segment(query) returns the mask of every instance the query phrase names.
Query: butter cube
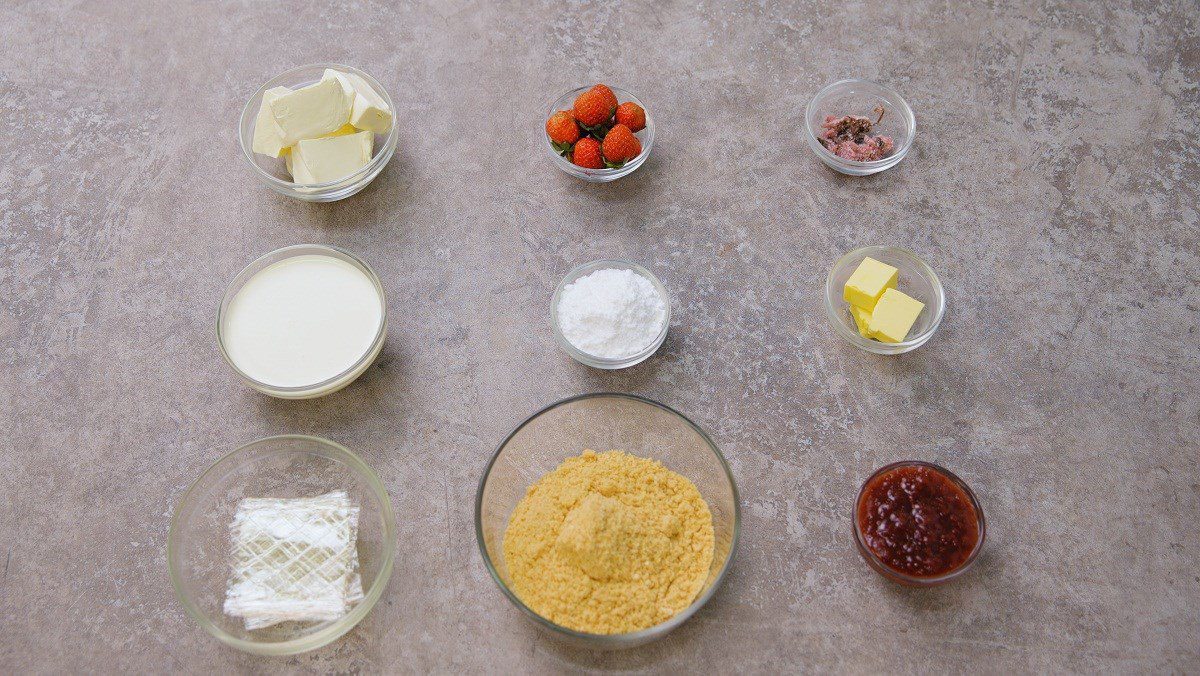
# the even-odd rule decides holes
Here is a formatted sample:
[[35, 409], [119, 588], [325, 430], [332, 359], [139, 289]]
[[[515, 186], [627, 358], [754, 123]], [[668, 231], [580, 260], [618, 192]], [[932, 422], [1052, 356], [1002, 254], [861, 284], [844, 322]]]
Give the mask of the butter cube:
[[289, 144], [284, 143], [283, 134], [272, 117], [269, 104], [283, 95], [292, 92], [288, 87], [275, 87], [264, 92], [256, 120], [252, 142], [252, 148], [253, 152], [276, 158], [280, 157], [286, 150]]
[[269, 103], [271, 115], [281, 131], [285, 145], [292, 145], [303, 139], [313, 139], [337, 130], [349, 122], [352, 100], [345, 92], [338, 81], [331, 79], [323, 79], [315, 84], [292, 91], [276, 98]]
[[367, 131], [344, 135], [331, 135], [325, 137], [298, 141], [290, 156], [290, 170], [296, 183], [305, 184], [322, 183], [339, 180], [360, 169], [371, 160], [374, 133]]
[[872, 311], [868, 324], [868, 329], [872, 337], [882, 342], [897, 343], [904, 341], [910, 329], [924, 308], [924, 304], [894, 288], [890, 288], [885, 290]]
[[855, 321], [858, 331], [863, 338], [868, 339], [872, 337], [869, 331], [868, 327], [871, 316], [871, 312], [863, 309], [855, 305], [849, 305], [850, 311]]
[[356, 93], [352, 109], [350, 121], [356, 128], [372, 131], [376, 133], [385, 134], [390, 130], [393, 118], [393, 113], [384, 99], [361, 77], [351, 72], [345, 75], [353, 85]]
[[871, 312], [886, 289], [896, 289], [898, 281], [898, 269], [866, 256], [844, 285], [844, 299], [851, 304]]
[[323, 79], [335, 79], [342, 85], [344, 92], [353, 99], [350, 117], [350, 123], [357, 128], [383, 134], [389, 131], [392, 121], [392, 112], [382, 97], [360, 75], [337, 71], [333, 69], [325, 69]]
[[[326, 138], [338, 136], [343, 136], [358, 133], [358, 131], [352, 124], [346, 124], [337, 130], [317, 138]], [[289, 174], [295, 178], [295, 173], [293, 168], [292, 151], [293, 146], [282, 149], [282, 155], [285, 162], [285, 166]]]

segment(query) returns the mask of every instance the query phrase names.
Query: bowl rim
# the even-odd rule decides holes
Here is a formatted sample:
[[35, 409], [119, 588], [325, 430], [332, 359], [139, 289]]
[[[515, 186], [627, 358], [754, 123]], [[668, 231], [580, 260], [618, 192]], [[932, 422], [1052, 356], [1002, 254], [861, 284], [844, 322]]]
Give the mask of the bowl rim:
[[[986, 521], [983, 508], [971, 487], [957, 475], [948, 469], [933, 462], [918, 460], [902, 460], [886, 464], [872, 472], [862, 483], [856, 495], [851, 511], [852, 531], [857, 550], [870, 567], [886, 578], [904, 585], [922, 587], [935, 586], [949, 581], [963, 574], [973, 566], [986, 541]], [[967, 496], [976, 514], [979, 533], [978, 538], [972, 551], [960, 566], [942, 575], [930, 577], [917, 577], [896, 570], [883, 563], [873, 551], [864, 542], [858, 518], [859, 506], [866, 488], [877, 476], [901, 467], [925, 467], [943, 475], [961, 488]]]
[[[254, 92], [244, 105], [239, 119], [238, 136], [243, 158], [259, 176], [270, 185], [288, 190], [302, 188], [311, 193], [316, 193], [332, 188], [341, 188], [351, 185], [389, 161], [394, 153], [397, 143], [398, 118], [395, 105], [386, 89], [368, 73], [348, 65], [332, 62], [318, 62], [293, 67], [269, 79]], [[284, 180], [264, 170], [255, 160], [252, 148], [253, 124], [247, 124], [255, 119], [258, 111], [253, 104], [261, 101], [261, 96], [279, 80], [306, 70], [315, 68], [324, 69], [330, 68], [352, 73], [364, 78], [384, 100], [393, 114], [387, 134], [383, 134], [383, 146], [366, 165], [352, 173], [333, 181], [309, 184]], [[249, 128], [249, 138], [242, 132]]]
[[573, 95], [578, 96], [596, 85], [583, 86], [567, 90], [548, 102], [549, 113], [540, 124], [538, 131], [557, 166], [569, 174], [579, 177], [594, 177], [598, 179], [613, 179], [623, 177], [637, 168], [648, 158], [655, 138], [655, 125], [653, 115], [649, 107], [638, 97], [630, 91], [618, 85], [607, 85], [621, 102], [622, 94], [627, 101], [632, 101], [641, 107], [646, 114], [645, 138], [640, 155], [619, 168], [609, 168], [593, 169], [581, 167], [569, 161], [555, 150], [545, 128], [546, 120], [561, 109], [556, 106], [558, 102]]
[[[648, 359], [655, 354], [665, 340], [670, 328], [671, 316], [671, 302], [666, 288], [659, 278], [646, 268], [632, 261], [621, 259], [598, 259], [574, 267], [560, 280], [551, 297], [551, 323], [554, 336], [560, 347], [579, 363], [595, 368], [614, 370], [632, 367]], [[623, 266], [648, 279], [662, 298], [666, 307], [663, 326], [652, 342], [638, 352], [630, 356], [621, 358], [609, 358], [590, 354], [571, 343], [562, 332], [558, 316], [558, 305], [568, 280], [576, 281], [584, 275], [603, 269], [607, 266]]]
[[[327, 394], [341, 388], [325, 390], [364, 367], [364, 363], [372, 361], [377, 357], [386, 335], [388, 324], [386, 294], [381, 280], [372, 268], [356, 254], [342, 248], [330, 245], [310, 243], [302, 243], [279, 248], [260, 255], [241, 269], [228, 284], [218, 307], [215, 328], [218, 347], [223, 359], [237, 374], [258, 391], [280, 398], [301, 398], [312, 393]], [[272, 265], [302, 255], [329, 255], [333, 253], [347, 257], [371, 281], [379, 295], [381, 307], [380, 325], [367, 350], [352, 364], [340, 373], [313, 384], [300, 386], [278, 386], [260, 381], [250, 376], [238, 367], [227, 351], [222, 330], [229, 304], [237, 297], [234, 287], [243, 276], [247, 275], [237, 292], [253, 277]], [[248, 275], [249, 270], [269, 258], [285, 253], [277, 260]], [[298, 253], [302, 249], [323, 249], [325, 253]]]
[[[906, 155], [916, 135], [915, 115], [907, 101], [894, 89], [875, 81], [861, 78], [843, 78], [821, 88], [809, 101], [805, 108], [804, 127], [809, 145], [831, 161], [849, 167], [863, 169], [887, 168], [896, 163]], [[902, 146], [895, 148], [892, 154], [878, 160], [864, 161], [846, 159], [830, 152], [820, 141], [812, 127], [811, 120], [816, 105], [831, 93], [834, 87], [860, 83], [877, 87], [896, 99], [901, 105], [901, 113], [906, 123], [906, 137]]]
[[[902, 247], [882, 244], [862, 246], [854, 249], [839, 257], [830, 269], [826, 279], [823, 301], [828, 319], [838, 333], [853, 344], [869, 352], [881, 354], [900, 354], [916, 348], [928, 341], [940, 326], [944, 315], [947, 302], [944, 289], [940, 279], [929, 265], [915, 253]], [[838, 315], [838, 308], [833, 305], [831, 300], [835, 274], [849, 258], [879, 249], [895, 251], [910, 258], [917, 263], [921, 274], [930, 281], [937, 299], [937, 312], [925, 331], [898, 343], [888, 343], [864, 338], [845, 324]]]
[[[349, 632], [371, 611], [381, 597], [389, 581], [394, 567], [397, 532], [394, 510], [385, 487], [377, 473], [357, 455], [344, 446], [326, 438], [302, 434], [284, 434], [262, 437], [241, 445], [217, 459], [190, 484], [176, 504], [169, 526], [166, 553], [169, 577], [176, 597], [189, 617], [208, 633], [229, 646], [249, 653], [273, 656], [291, 655], [319, 648], [332, 642]], [[285, 439], [309, 441], [332, 449], [348, 466], [362, 474], [379, 502], [379, 510], [384, 522], [382, 558], [379, 570], [363, 598], [347, 614], [318, 631], [295, 639], [269, 643], [250, 641], [233, 636], [212, 622], [184, 592], [176, 541], [182, 531], [181, 513], [205, 479], [240, 454], [261, 443]]]
[[[734, 561], [740, 539], [741, 521], [740, 494], [730, 466], [719, 448], [708, 434], [692, 420], [670, 406], [641, 395], [609, 391], [601, 391], [575, 395], [548, 404], [527, 417], [502, 439], [490, 458], [481, 476], [476, 493], [474, 517], [477, 545], [488, 573], [509, 601], [528, 617], [543, 627], [568, 637], [615, 647], [634, 645], [662, 637], [688, 620], [706, 604], [720, 587]], [[484, 489], [491, 470], [508, 442], [534, 420], [553, 409], [579, 401], [597, 398], [614, 398], [625, 399], [653, 406], [675, 415], [700, 435], [713, 453], [724, 471], [732, 492], [734, 507], [733, 531], [728, 554], [713, 583], [688, 606], [664, 622], [638, 631], [615, 634], [596, 634], [570, 629], [541, 616], [522, 602], [501, 578], [487, 551], [481, 518]]]

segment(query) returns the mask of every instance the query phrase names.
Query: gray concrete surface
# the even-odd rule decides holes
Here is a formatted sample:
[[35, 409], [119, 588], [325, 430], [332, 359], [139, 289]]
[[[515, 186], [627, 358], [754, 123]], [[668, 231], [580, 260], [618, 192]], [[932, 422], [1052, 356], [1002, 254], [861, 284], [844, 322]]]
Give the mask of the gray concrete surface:
[[[292, 7], [245, 0], [214, 3], [7, 2], [0, 6], [0, 609], [0, 670], [8, 672], [543, 672], [563, 670], [708, 671], [1200, 671], [1200, 393], [1200, 224], [1197, 211], [1200, 15], [1194, 2], [817, 3], [311, 3]], [[474, 545], [470, 501], [491, 449], [524, 415], [562, 396], [599, 389], [639, 392], [678, 407], [704, 425], [729, 455], [744, 498], [745, 530], [734, 571], [710, 605], [667, 640], [633, 652], [600, 655], [565, 648], [536, 632], [492, 585]], [[222, 453], [259, 435], [313, 432], [351, 446], [381, 473], [400, 511], [402, 545], [389, 590], [373, 614], [341, 642], [288, 660], [250, 657], [222, 647], [187, 620], [169, 588], [164, 548], [170, 514], [186, 485]], [[259, 253], [297, 242], [335, 243], [363, 255], [383, 277], [395, 319], [382, 359], [356, 385], [309, 403], [269, 400], [240, 383], [221, 360], [213, 338], [214, 311], [228, 279]], [[370, 188], [344, 203], [307, 206], [254, 183], [233, 135], [241, 105], [262, 81], [295, 64], [325, 60], [354, 64], [378, 76], [398, 103], [402, 136], [396, 159]], [[974, 485], [991, 525], [985, 557], [965, 579], [935, 591], [900, 590], [866, 568], [852, 549], [848, 513], [856, 486], [878, 465], [906, 457], [944, 462]], [[629, 257], [655, 270], [671, 290], [676, 319], [662, 353], [629, 372], [603, 373], [574, 364], [552, 344], [547, 304], [553, 286], [572, 265], [601, 256]], [[828, 328], [819, 297], [827, 268], [845, 250], [867, 243], [895, 243], [915, 249], [941, 274], [950, 298], [944, 325], [928, 345], [900, 359], [863, 355]], [[538, 135], [545, 106], [560, 90], [601, 80], [622, 85], [646, 99], [661, 124], [652, 157], [636, 174], [611, 186], [584, 185], [552, 167]], [[832, 174], [811, 155], [800, 134], [803, 105], [822, 84], [849, 75], [882, 80], [905, 94], [918, 116], [917, 145], [901, 166], [873, 179]]]

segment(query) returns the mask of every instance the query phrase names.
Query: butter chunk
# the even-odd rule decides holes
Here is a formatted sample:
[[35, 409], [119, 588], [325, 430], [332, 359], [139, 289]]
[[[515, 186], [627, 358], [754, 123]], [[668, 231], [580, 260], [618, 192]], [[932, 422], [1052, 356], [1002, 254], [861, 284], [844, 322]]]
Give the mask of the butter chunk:
[[844, 299], [851, 304], [871, 312], [886, 289], [896, 289], [898, 281], [898, 269], [866, 256], [844, 285]]
[[253, 152], [277, 158], [284, 154], [290, 144], [284, 143], [283, 134], [271, 115], [270, 103], [283, 95], [293, 91], [286, 87], [275, 87], [264, 92], [256, 120], [252, 142], [252, 148]]
[[360, 76], [351, 73], [346, 75], [354, 86], [356, 94], [353, 104], [350, 121], [357, 128], [382, 134], [386, 134], [391, 128], [393, 117], [393, 113], [384, 99]]
[[330, 79], [323, 79], [315, 84], [295, 90], [276, 98], [269, 103], [271, 115], [281, 131], [285, 145], [292, 145], [302, 140], [313, 139], [337, 130], [349, 122], [352, 103], [351, 97], [347, 95], [338, 81]]
[[[348, 135], [358, 133], [358, 131], [352, 124], [346, 124], [337, 130], [317, 138], [325, 138]], [[295, 177], [295, 173], [293, 168], [292, 151], [292, 147], [283, 148], [282, 153], [288, 173]]]
[[855, 321], [858, 331], [863, 338], [870, 339], [871, 337], [868, 327], [871, 316], [871, 312], [863, 309], [855, 305], [850, 305], [850, 311]]
[[924, 308], [923, 303], [893, 288], [889, 288], [883, 292], [870, 316], [868, 329], [872, 337], [882, 342], [897, 343], [905, 340], [912, 326]]
[[371, 159], [374, 134], [366, 130], [346, 135], [335, 135], [299, 141], [291, 153], [291, 169], [295, 182], [303, 184], [324, 183], [341, 179], [364, 167]]
[[345, 93], [352, 97], [353, 102], [350, 117], [350, 123], [357, 128], [383, 134], [388, 132], [392, 123], [392, 111], [382, 97], [358, 74], [342, 72], [332, 69], [325, 69], [323, 79], [335, 79], [341, 84]]

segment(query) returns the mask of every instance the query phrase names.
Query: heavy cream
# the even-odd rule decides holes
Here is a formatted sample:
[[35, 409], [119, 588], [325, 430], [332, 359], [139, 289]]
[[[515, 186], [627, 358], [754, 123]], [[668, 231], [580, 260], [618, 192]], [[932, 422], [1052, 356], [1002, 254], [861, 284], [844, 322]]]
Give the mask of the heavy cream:
[[328, 255], [311, 254], [292, 257], [275, 263], [254, 274], [235, 295], [227, 308], [222, 328], [223, 345], [230, 361], [247, 376], [271, 387], [290, 388], [314, 385], [344, 373], [372, 350], [384, 319], [384, 300], [372, 281], [362, 270], [343, 260]]

